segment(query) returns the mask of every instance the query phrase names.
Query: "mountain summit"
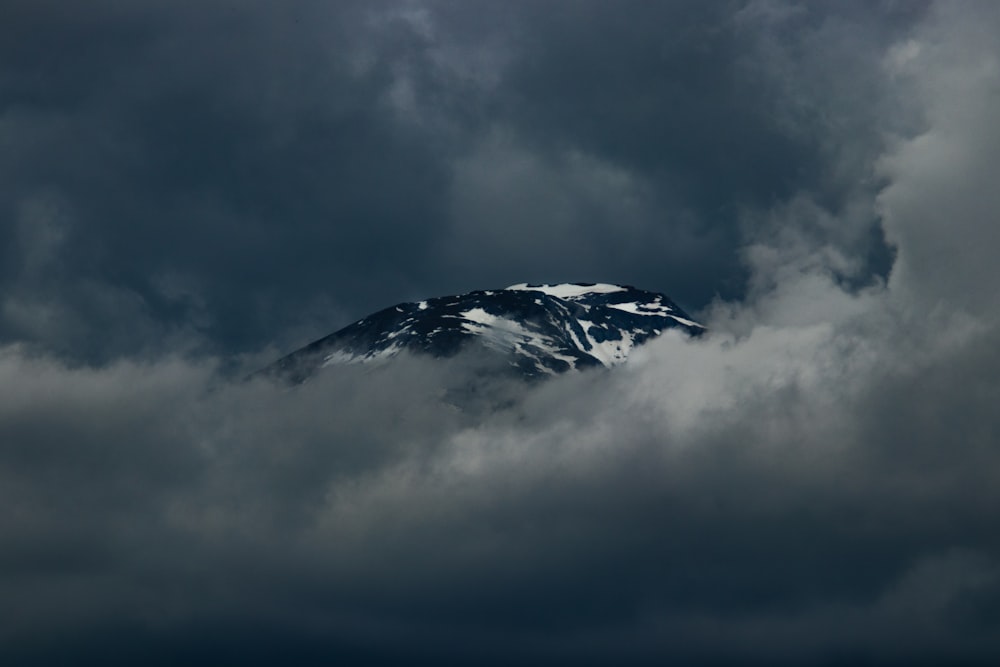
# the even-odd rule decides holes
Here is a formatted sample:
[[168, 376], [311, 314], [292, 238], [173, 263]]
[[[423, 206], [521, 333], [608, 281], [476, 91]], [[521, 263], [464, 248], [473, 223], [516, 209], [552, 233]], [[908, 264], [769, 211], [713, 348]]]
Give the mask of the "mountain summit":
[[403, 351], [446, 358], [476, 344], [500, 356], [510, 368], [527, 377], [551, 375], [578, 368], [615, 365], [624, 361], [632, 349], [668, 329], [677, 329], [696, 337], [704, 330], [665, 295], [620, 285], [584, 283], [538, 285], [518, 284], [499, 290], [484, 290], [396, 305], [375, 313], [306, 346], [277, 361], [265, 372], [300, 383], [325, 366], [386, 360]]

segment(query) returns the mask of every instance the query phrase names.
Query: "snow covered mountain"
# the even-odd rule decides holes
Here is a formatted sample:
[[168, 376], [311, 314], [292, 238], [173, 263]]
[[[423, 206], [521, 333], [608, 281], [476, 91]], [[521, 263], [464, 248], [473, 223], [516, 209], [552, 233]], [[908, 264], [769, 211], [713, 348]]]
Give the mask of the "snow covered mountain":
[[476, 343], [498, 355], [513, 370], [529, 378], [550, 375], [577, 368], [614, 365], [623, 362], [633, 348], [669, 329], [678, 329], [694, 337], [704, 331], [665, 295], [620, 285], [575, 283], [548, 285], [517, 284], [501, 290], [486, 290], [401, 304], [381, 310], [280, 359], [265, 372], [299, 383], [323, 367], [340, 364], [365, 363], [388, 359], [403, 351], [446, 358]]

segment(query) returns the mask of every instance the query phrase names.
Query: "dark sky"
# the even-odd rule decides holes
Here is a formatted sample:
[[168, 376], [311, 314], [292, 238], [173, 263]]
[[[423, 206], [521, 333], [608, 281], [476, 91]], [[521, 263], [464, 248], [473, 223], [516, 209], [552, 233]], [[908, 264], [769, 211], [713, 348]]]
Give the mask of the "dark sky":
[[[846, 3], [830, 15], [822, 4], [788, 11], [773, 3], [523, 2], [97, 2], [77, 3], [4, 0], [0, 42], [3, 151], [0, 155], [2, 235], [0, 342], [31, 341], [70, 359], [97, 362], [187, 345], [212, 354], [251, 353], [271, 344], [286, 351], [394, 302], [531, 281], [606, 281], [665, 291], [691, 310], [745, 295], [748, 272], [742, 258], [749, 218], [803, 192], [839, 216], [853, 197], [873, 195], [872, 161], [884, 146], [885, 133], [909, 129], [874, 62], [922, 18], [915, 4]], [[863, 263], [850, 277], [863, 284], [889, 268], [876, 217], [870, 210], [858, 229], [840, 229], [835, 241]]]
[[[1000, 122], [1000, 11], [993, 2], [580, 1], [428, 2], [0, 0], [0, 663], [13, 665], [534, 664], [996, 664], [1000, 657], [1000, 273]], [[480, 403], [459, 410], [440, 398], [468, 386], [470, 362], [404, 359], [375, 371], [345, 369], [294, 389], [231, 380], [298, 346], [395, 302], [540, 280], [620, 282], [668, 294], [710, 327], [697, 343], [665, 335], [613, 373], [579, 373], [528, 388], [487, 380]]]

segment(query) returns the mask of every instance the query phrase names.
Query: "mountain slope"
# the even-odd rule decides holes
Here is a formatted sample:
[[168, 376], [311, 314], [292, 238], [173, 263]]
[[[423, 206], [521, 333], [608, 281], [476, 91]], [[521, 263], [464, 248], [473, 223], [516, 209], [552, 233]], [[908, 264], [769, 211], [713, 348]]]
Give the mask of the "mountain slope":
[[577, 368], [614, 365], [625, 360], [632, 348], [669, 329], [679, 329], [694, 337], [704, 330], [664, 295], [621, 285], [576, 283], [548, 285], [517, 284], [501, 290], [486, 290], [401, 304], [379, 311], [282, 358], [266, 371], [299, 383], [325, 366], [347, 363], [364, 363], [388, 359], [403, 351], [446, 358], [477, 344], [501, 356], [509, 366], [528, 378], [558, 373]]

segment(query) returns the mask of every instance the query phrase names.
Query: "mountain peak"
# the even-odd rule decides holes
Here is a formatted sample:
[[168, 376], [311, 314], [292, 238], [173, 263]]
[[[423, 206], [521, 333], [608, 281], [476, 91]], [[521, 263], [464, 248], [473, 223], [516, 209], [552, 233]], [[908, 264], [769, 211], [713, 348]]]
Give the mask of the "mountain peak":
[[665, 295], [616, 284], [593, 283], [519, 284], [496, 290], [484, 290], [400, 304], [381, 310], [294, 352], [275, 363], [268, 372], [299, 383], [326, 366], [385, 361], [404, 351], [444, 358], [476, 345], [503, 359], [508, 367], [524, 377], [539, 377], [587, 367], [611, 366], [624, 362], [633, 348], [671, 328], [698, 337], [704, 330]]

